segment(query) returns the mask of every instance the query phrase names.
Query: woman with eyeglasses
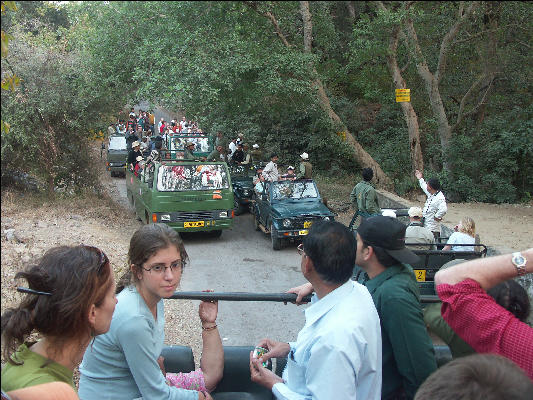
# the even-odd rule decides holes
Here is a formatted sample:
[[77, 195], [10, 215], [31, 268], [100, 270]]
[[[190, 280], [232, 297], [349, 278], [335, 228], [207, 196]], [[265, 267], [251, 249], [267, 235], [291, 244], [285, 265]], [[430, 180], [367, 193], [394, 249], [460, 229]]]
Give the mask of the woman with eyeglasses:
[[164, 343], [164, 330], [165, 324], [163, 300], [173, 295], [181, 279], [183, 268], [188, 258], [179, 234], [165, 224], [149, 224], [138, 229], [131, 238], [128, 256], [129, 271], [121, 279], [118, 285], [118, 296], [119, 302], [108, 333], [97, 337], [92, 346], [87, 349], [80, 367], [81, 376], [79, 386], [80, 398], [84, 400], [125, 399], [135, 399], [140, 398], [152, 400], [183, 399], [199, 400], [212, 399], [208, 392], [213, 390], [222, 377], [224, 360], [222, 344], [216, 323], [218, 308], [217, 302], [200, 302], [199, 314], [202, 325], [203, 352], [200, 369], [187, 374], [163, 374], [158, 362]]
[[[2, 314], [1, 321], [3, 355], [7, 362], [1, 373], [1, 387], [5, 392], [52, 382], [64, 382], [74, 387], [73, 372], [80, 362], [86, 348], [94, 337], [108, 331], [116, 303], [114, 276], [107, 256], [100, 250], [94, 247], [80, 245], [73, 247], [62, 246], [48, 250], [40, 260], [15, 275], [15, 279], [23, 278], [28, 282], [28, 288], [21, 287], [17, 290], [26, 294], [18, 307], [8, 309]], [[37, 341], [30, 341], [31, 332], [38, 332], [42, 338]]]

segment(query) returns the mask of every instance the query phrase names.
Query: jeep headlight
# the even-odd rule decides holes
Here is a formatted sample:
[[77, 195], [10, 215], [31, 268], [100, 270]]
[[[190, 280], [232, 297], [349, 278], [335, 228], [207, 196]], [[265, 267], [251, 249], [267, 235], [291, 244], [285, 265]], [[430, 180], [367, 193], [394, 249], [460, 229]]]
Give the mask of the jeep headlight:
[[326, 216], [322, 218], [324, 219], [322, 220], [329, 221], [330, 219], [330, 217]]
[[227, 218], [228, 216], [228, 215], [227, 211], [222, 211], [221, 213], [220, 211], [219, 217], [222, 218]]
[[284, 219], [282, 223], [285, 228], [289, 228], [291, 225], [291, 220], [289, 219]]
[[170, 221], [171, 219], [169, 214], [164, 214], [160, 215], [160, 221]]

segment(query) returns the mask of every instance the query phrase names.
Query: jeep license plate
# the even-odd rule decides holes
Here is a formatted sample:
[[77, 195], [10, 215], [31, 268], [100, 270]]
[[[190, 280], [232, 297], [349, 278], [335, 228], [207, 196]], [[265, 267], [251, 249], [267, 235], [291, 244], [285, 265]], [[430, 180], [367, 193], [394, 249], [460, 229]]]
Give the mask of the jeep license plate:
[[205, 227], [204, 226], [204, 221], [193, 221], [189, 222], [184, 222], [184, 228]]
[[304, 228], [309, 228], [312, 224], [314, 222], [310, 221], [305, 221], [303, 225]]
[[303, 236], [308, 234], [308, 230], [300, 230], [299, 233], [299, 235]]
[[426, 280], [426, 270], [414, 270], [415, 276], [417, 281], [420, 282], [425, 282]]

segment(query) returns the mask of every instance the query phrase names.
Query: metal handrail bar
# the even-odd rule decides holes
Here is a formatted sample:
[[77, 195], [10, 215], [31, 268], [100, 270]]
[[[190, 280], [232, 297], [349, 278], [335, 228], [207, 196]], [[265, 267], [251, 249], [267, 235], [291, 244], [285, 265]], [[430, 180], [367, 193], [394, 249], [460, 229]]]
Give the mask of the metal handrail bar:
[[[219, 301], [263, 301], [286, 302], [295, 302], [297, 295], [293, 293], [262, 293], [240, 292], [213, 292], [191, 291], [184, 292], [175, 292], [169, 299], [201, 300], [208, 301], [216, 300]], [[441, 301], [438, 296], [424, 295], [420, 296], [422, 303], [433, 303]], [[303, 297], [303, 302], [307, 303], [311, 301], [311, 295]]]

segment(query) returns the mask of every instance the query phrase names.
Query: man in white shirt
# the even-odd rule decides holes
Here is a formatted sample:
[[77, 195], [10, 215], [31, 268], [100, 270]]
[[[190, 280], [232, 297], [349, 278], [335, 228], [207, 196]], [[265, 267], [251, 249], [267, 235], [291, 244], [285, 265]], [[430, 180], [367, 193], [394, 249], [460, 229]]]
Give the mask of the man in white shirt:
[[277, 166], [278, 157], [277, 154], [273, 153], [270, 158], [271, 158], [271, 161], [267, 164], [263, 170], [262, 174], [266, 181], [270, 182], [274, 182], [279, 180], [279, 172]]
[[[269, 351], [257, 360], [250, 356], [251, 380], [272, 390], [277, 399], [364, 399], [381, 400], [381, 331], [379, 318], [371, 296], [366, 288], [350, 279], [355, 261], [356, 251], [355, 237], [345, 226], [337, 222], [319, 221], [314, 223], [298, 249], [301, 255], [301, 272], [314, 289], [315, 293], [308, 308], [304, 311], [306, 322], [299, 334], [296, 342], [286, 343], [263, 339], [257, 344]], [[262, 366], [262, 362], [273, 357], [289, 357], [282, 378]]]
[[436, 178], [432, 178], [427, 181], [424, 181], [422, 173], [418, 170], [415, 171], [415, 176], [419, 181], [420, 186], [427, 196], [427, 199], [423, 209], [424, 222], [424, 226], [428, 228], [433, 234], [436, 240], [440, 237], [440, 231], [441, 229], [440, 224], [444, 215], [446, 214], [447, 210], [446, 200], [441, 190], [440, 182]]
[[230, 158], [234, 155], [233, 154], [237, 149], [237, 138], [236, 140], [235, 138], [231, 140], [228, 146], [230, 152], [228, 158]]

